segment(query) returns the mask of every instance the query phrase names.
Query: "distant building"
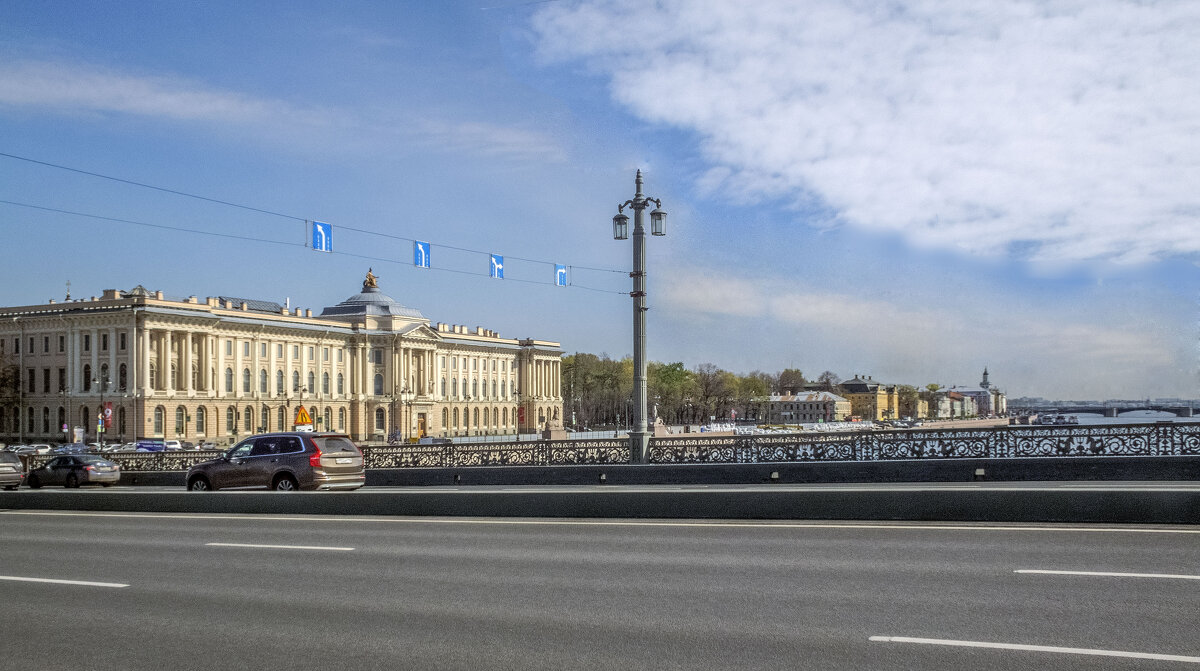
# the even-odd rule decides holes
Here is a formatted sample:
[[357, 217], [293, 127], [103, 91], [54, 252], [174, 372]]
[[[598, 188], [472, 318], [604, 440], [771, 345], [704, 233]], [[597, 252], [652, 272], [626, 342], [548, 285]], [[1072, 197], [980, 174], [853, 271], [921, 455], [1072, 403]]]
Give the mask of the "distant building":
[[791, 424], [833, 422], [843, 421], [851, 415], [851, 403], [847, 399], [827, 391], [805, 391], [795, 394], [774, 394], [770, 396], [766, 422], [770, 424]]
[[985, 367], [981, 381], [977, 387], [952, 387], [948, 390], [971, 399], [975, 412], [968, 412], [964, 415], [954, 415], [958, 416], [974, 416], [1003, 415], [1007, 413], [1007, 400], [1005, 395], [990, 383], [988, 371]]
[[99, 416], [106, 415], [105, 441], [123, 441], [147, 437], [226, 443], [251, 433], [291, 429], [302, 406], [317, 429], [345, 432], [358, 441], [381, 441], [394, 432], [401, 438], [511, 434], [561, 426], [560, 346], [555, 341], [503, 338], [488, 329], [430, 323], [418, 310], [406, 307], [380, 291], [370, 271], [360, 292], [314, 317], [313, 312], [268, 301], [229, 297], [170, 299], [139, 286], [129, 291], [105, 290], [100, 298], [0, 308], [0, 359], [17, 369], [20, 382], [13, 404], [0, 405], [0, 441], [51, 442], [68, 438], [76, 426], [95, 441]]
[[869, 421], [879, 421], [899, 418], [899, 401], [896, 387], [887, 385], [874, 381], [870, 375], [865, 380], [857, 375], [852, 379], [841, 383], [838, 387], [841, 393], [851, 403], [851, 415]]

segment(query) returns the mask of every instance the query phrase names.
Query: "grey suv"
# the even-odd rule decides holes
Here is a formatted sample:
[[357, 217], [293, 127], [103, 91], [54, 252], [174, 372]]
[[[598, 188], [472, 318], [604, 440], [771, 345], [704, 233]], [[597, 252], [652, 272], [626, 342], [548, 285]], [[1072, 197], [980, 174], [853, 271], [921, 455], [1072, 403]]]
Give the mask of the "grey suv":
[[204, 491], [229, 488], [269, 488], [282, 491], [329, 489], [357, 489], [365, 483], [363, 456], [347, 435], [331, 433], [287, 432], [252, 436], [238, 443], [219, 458], [193, 465], [186, 476], [187, 490]]

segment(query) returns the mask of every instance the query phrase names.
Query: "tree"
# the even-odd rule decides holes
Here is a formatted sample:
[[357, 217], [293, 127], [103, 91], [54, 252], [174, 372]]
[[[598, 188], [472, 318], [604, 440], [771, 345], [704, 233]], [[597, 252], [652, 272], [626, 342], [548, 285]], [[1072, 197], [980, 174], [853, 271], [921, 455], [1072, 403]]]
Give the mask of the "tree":
[[823, 390], [832, 392], [837, 385], [841, 382], [841, 378], [836, 374], [831, 371], [827, 370], [818, 376], [817, 381]]
[[798, 369], [789, 368], [784, 370], [779, 374], [776, 389], [779, 393], [790, 392], [795, 393], [803, 391], [806, 381], [802, 372]]

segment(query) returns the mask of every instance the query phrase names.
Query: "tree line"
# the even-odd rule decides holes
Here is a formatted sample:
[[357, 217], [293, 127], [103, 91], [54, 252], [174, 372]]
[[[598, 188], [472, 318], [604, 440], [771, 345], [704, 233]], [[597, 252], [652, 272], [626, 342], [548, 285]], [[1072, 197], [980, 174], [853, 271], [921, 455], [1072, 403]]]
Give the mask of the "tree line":
[[[758, 399], [774, 393], [803, 391], [806, 384], [815, 383], [822, 389], [833, 391], [842, 380], [833, 372], [825, 371], [811, 381], [798, 369], [786, 369], [777, 373], [755, 371], [745, 375], [739, 375], [706, 362], [688, 370], [681, 362], [667, 363], [647, 362], [647, 389], [649, 418], [658, 417], [668, 424], [707, 423], [711, 418], [728, 419], [736, 409], [740, 417]], [[627, 425], [632, 414], [633, 362], [631, 357], [615, 360], [603, 355], [577, 353], [563, 357], [562, 374], [565, 423], [569, 426], [598, 428]]]

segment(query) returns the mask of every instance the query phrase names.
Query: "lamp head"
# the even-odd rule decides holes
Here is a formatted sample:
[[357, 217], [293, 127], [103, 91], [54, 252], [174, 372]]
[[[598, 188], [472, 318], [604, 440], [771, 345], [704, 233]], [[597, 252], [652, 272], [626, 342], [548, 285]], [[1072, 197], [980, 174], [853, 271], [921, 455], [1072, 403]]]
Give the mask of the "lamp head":
[[665, 234], [664, 226], [667, 213], [659, 206], [650, 213], [651, 223], [651, 233], [655, 236], [664, 236]]
[[619, 213], [613, 217], [613, 237], [617, 240], [624, 240], [628, 238], [628, 227], [629, 217], [623, 213]]

